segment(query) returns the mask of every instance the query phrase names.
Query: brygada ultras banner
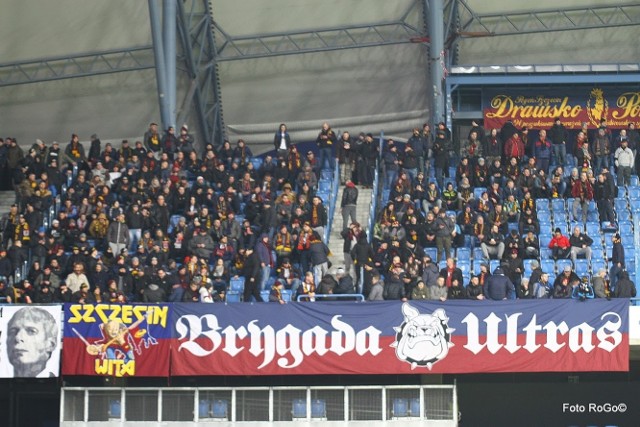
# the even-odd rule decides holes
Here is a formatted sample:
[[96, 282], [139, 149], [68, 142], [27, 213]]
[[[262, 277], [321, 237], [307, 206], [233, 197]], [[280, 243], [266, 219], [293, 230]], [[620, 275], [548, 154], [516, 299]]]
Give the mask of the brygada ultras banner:
[[172, 311], [171, 375], [181, 376], [206, 375], [403, 374], [506, 372], [629, 371], [628, 300], [594, 300], [585, 302], [570, 300], [533, 300], [506, 302], [449, 301], [445, 303], [417, 302], [384, 302], [357, 304], [347, 302], [280, 304], [173, 304]]

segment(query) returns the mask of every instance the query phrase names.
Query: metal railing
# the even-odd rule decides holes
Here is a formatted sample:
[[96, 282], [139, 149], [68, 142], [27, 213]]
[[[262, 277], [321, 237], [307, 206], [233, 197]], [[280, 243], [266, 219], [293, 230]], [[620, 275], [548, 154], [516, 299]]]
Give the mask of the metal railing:
[[308, 295], [297, 295], [297, 302], [306, 301], [329, 300], [354, 300], [357, 302], [364, 302], [365, 300], [364, 295], [360, 294], [317, 294], [312, 297]]
[[251, 422], [255, 423], [276, 422], [375, 421], [401, 421], [405, 425], [424, 425], [424, 420], [437, 420], [439, 425], [457, 425], [458, 415], [458, 405], [455, 385], [407, 385], [409, 386], [297, 387], [186, 388], [62, 388], [60, 403], [60, 426], [121, 425], [125, 422], [151, 422], [176, 425], [192, 422]]
[[324, 242], [328, 245], [334, 217], [337, 203], [337, 198], [339, 186], [340, 179], [339, 178], [339, 166], [338, 159], [335, 159], [334, 170], [332, 181], [328, 216], [327, 225], [324, 231]]

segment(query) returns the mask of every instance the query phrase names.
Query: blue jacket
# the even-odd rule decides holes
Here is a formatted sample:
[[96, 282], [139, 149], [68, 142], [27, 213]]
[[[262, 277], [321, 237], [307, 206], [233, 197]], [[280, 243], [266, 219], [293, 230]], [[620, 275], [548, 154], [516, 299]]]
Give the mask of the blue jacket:
[[498, 268], [493, 275], [489, 276], [486, 285], [486, 296], [491, 300], [497, 300], [512, 299], [515, 291], [514, 285], [509, 278], [505, 276], [502, 269]]

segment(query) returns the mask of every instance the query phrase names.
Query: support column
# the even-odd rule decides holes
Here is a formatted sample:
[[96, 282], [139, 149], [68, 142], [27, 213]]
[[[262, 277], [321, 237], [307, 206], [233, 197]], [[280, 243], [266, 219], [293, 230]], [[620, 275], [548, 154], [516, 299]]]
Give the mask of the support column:
[[434, 124], [445, 120], [444, 97], [444, 92], [443, 88], [444, 78], [443, 64], [444, 58], [444, 5], [443, 0], [425, 0], [425, 8], [428, 8], [428, 30], [430, 41], [430, 59], [429, 57], [431, 81], [433, 94], [433, 104], [432, 115]]
[[168, 110], [168, 121], [165, 125], [165, 129], [170, 126], [176, 126], [176, 57], [176, 38], [177, 24], [176, 13], [178, 0], [163, 0], [163, 23], [164, 61], [166, 72], [166, 94]]
[[159, 104], [161, 120], [161, 129], [165, 129], [171, 122], [169, 112], [169, 108], [167, 96], [167, 87], [165, 59], [162, 33], [161, 12], [159, 8], [159, 3], [155, 0], [148, 0], [150, 21], [155, 63], [157, 86]]

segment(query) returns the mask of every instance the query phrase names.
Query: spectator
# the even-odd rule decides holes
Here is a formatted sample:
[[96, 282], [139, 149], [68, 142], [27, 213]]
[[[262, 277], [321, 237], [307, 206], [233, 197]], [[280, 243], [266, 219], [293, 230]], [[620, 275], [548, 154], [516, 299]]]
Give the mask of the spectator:
[[577, 285], [580, 281], [580, 279], [572, 270], [570, 266], [565, 266], [563, 273], [557, 277], [554, 283], [553, 290], [553, 298], [571, 298], [573, 290], [573, 286]]
[[591, 282], [595, 297], [600, 298], [606, 298], [610, 297], [609, 290], [607, 289], [606, 278], [606, 269], [602, 268], [595, 274], [593, 276]]
[[591, 245], [593, 244], [593, 240], [587, 235], [581, 232], [580, 227], [576, 226], [569, 240], [571, 245], [570, 254], [571, 259], [574, 265], [578, 256], [584, 255], [589, 262], [591, 260], [592, 252]]
[[552, 256], [554, 260], [563, 259], [567, 258], [571, 251], [571, 245], [569, 240], [566, 236], [562, 235], [560, 228], [555, 228], [554, 235], [550, 242], [548, 246], [552, 251]]
[[448, 294], [448, 289], [446, 286], [445, 279], [442, 277], [438, 277], [437, 281], [435, 286], [430, 287], [428, 293], [428, 299], [430, 300], [439, 301], [443, 302], [447, 300]]
[[505, 245], [503, 241], [503, 235], [499, 231], [498, 225], [494, 224], [491, 228], [490, 232], [484, 237], [484, 241], [480, 245], [482, 250], [484, 259], [488, 261], [493, 255], [497, 259], [502, 259], [505, 249]]
[[378, 272], [374, 272], [371, 277], [371, 290], [367, 298], [368, 301], [380, 301], [384, 300], [384, 283], [381, 278]]
[[580, 221], [578, 214], [578, 207], [582, 209], [581, 223], [587, 223], [587, 218], [589, 203], [594, 197], [593, 187], [587, 176], [587, 172], [582, 172], [580, 175], [580, 180], [575, 182], [573, 185], [571, 193], [574, 198], [573, 206], [572, 210], [574, 221]]
[[616, 287], [614, 291], [614, 296], [617, 298], [636, 298], [636, 287], [634, 283], [630, 280], [629, 275], [625, 270], [620, 273], [620, 278], [617, 283]]
[[[634, 153], [628, 145], [628, 139], [623, 139], [619, 148], [617, 148], [614, 155], [615, 161], [615, 165], [617, 168], [617, 182], [618, 186], [625, 186], [630, 185], [630, 181], [632, 169], [635, 167], [635, 160]], [[622, 132], [624, 132], [623, 128]]]
[[351, 180], [347, 180], [345, 187], [343, 191], [341, 202], [341, 210], [343, 221], [343, 229], [347, 228], [348, 224], [350, 224], [349, 219], [353, 223], [357, 222], [356, 215], [356, 208], [358, 201], [358, 191], [355, 185]]
[[498, 267], [488, 279], [485, 289], [485, 294], [488, 299], [496, 301], [502, 300], [513, 299], [515, 291], [514, 284], [506, 277], [502, 268]]
[[484, 291], [482, 286], [480, 284], [478, 275], [472, 275], [470, 279], [470, 283], [468, 285], [466, 289], [466, 295], [468, 299], [475, 300], [484, 300]]

